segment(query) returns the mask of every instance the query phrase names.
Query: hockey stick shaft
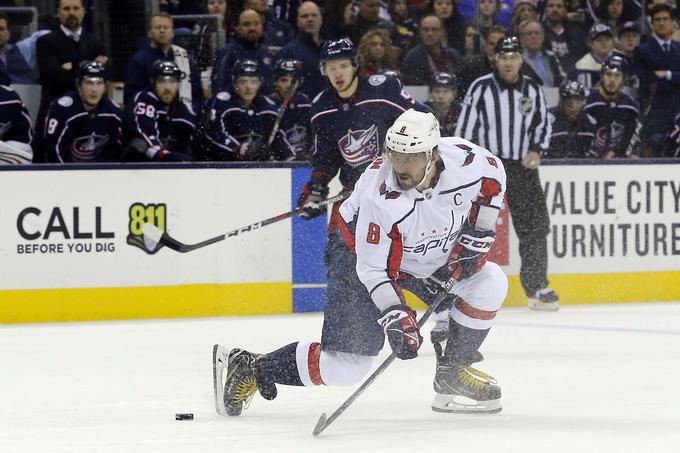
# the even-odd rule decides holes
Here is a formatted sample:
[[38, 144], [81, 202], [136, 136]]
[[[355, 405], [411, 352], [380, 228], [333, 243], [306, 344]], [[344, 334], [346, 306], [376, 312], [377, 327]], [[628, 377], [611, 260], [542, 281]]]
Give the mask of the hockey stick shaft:
[[[297, 208], [297, 209], [283, 213], [273, 217], [257, 222], [245, 226], [195, 244], [185, 244], [172, 237], [166, 232], [162, 232], [153, 225], [148, 223], [144, 225], [144, 235], [165, 246], [180, 253], [185, 253], [243, 234], [300, 214], [304, 208]], [[322, 206], [327, 206], [343, 200], [351, 194], [349, 192], [340, 194], [317, 203], [316, 204]], [[155, 231], [157, 238], [154, 238]]]
[[267, 142], [267, 146], [271, 146], [280, 127], [280, 124], [284, 115], [288, 108], [288, 106], [294, 97], [297, 90], [299, 84], [299, 80], [297, 78], [292, 81], [288, 95], [284, 99], [280, 108], [279, 109], [275, 123], [269, 136]]
[[[360, 386], [345, 402], [327, 418], [325, 413], [321, 415], [313, 431], [313, 435], [317, 436], [322, 432], [346, 410], [396, 359], [396, 355], [392, 353]], [[428, 308], [418, 321], [419, 327], [422, 327], [442, 301], [449, 295], [449, 291], [456, 282], [452, 277], [443, 287], [441, 292], [432, 304]]]
[[[655, 101], [657, 84], [653, 82], [650, 86], [650, 93], [647, 104], [639, 117], [635, 128], [625, 152], [625, 156], [628, 157], [634, 153], [636, 148], [641, 143], [641, 133], [644, 125], [651, 110], [652, 104]], [[639, 157], [643, 157], [644, 150], [640, 149], [639, 152]]]

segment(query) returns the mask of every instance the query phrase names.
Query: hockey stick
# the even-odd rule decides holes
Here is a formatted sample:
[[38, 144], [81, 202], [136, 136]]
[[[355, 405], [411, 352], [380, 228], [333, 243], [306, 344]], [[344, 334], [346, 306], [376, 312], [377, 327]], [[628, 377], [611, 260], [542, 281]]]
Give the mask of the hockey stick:
[[275, 123], [269, 136], [267, 142], [267, 147], [270, 147], [274, 140], [277, 132], [279, 131], [281, 121], [283, 116], [287, 110], [290, 103], [296, 94], [299, 83], [299, 79], [295, 78], [292, 82], [287, 95], [284, 99], [280, 108], [279, 109]]
[[[384, 371], [396, 359], [396, 355], [392, 353], [361, 385], [345, 402], [328, 417], [323, 413], [320, 417], [313, 431], [313, 435], [317, 436], [322, 432], [346, 410]], [[441, 292], [421, 317], [418, 324], [421, 328], [440, 303], [449, 295], [449, 291], [456, 282], [453, 278], [450, 278], [443, 287]]]
[[[635, 148], [640, 144], [641, 138], [641, 133], [643, 126], [646, 121], [651, 109], [652, 104], [655, 99], [657, 84], [653, 82], [650, 86], [650, 95], [648, 101], [648, 103], [642, 113], [639, 117], [634, 131], [631, 137], [628, 145], [625, 151], [625, 156], [630, 157], [635, 152]], [[649, 157], [642, 155], [644, 150], [640, 149], [637, 157]]]
[[[239, 228], [195, 244], [185, 244], [177, 240], [151, 223], [145, 223], [142, 229], [144, 238], [154, 243], [163, 245], [175, 251], [182, 253], [186, 253], [221, 241], [277, 222], [298, 215], [302, 212], [303, 208], [297, 208], [297, 209]], [[322, 201], [315, 203], [318, 206], [326, 206], [345, 199], [351, 194], [349, 192], [340, 194]]]

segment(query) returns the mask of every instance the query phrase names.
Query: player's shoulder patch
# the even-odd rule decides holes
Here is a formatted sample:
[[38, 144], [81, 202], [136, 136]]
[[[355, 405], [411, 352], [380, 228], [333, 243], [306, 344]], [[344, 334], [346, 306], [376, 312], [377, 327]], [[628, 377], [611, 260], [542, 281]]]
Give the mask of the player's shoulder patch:
[[229, 92], [225, 91], [220, 91], [216, 96], [218, 100], [223, 101], [227, 101], [231, 99], [231, 95]]
[[69, 96], [62, 96], [62, 97], [58, 99], [57, 103], [61, 106], [66, 108], [72, 106], [74, 102], [73, 98]]
[[380, 74], [376, 75], [373, 75], [369, 77], [368, 81], [370, 85], [374, 86], [378, 86], [384, 83], [387, 79], [388, 78], [384, 75]]

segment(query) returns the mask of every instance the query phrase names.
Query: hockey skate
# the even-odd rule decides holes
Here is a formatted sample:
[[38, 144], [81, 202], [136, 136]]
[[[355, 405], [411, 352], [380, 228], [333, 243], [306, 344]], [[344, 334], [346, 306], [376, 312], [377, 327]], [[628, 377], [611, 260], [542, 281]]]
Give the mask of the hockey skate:
[[[502, 408], [500, 401], [501, 391], [494, 378], [470, 366], [471, 360], [466, 361], [468, 364], [446, 357], [438, 358], [438, 365], [433, 384], [436, 394], [432, 404], [432, 410], [437, 412], [460, 413], [479, 413], [488, 414], [500, 412]], [[480, 353], [476, 358], [482, 358]]]
[[[273, 400], [277, 395], [277, 390], [274, 383], [266, 383], [257, 378], [257, 370], [258, 364], [265, 356], [261, 354], [256, 354], [237, 348], [232, 349], [228, 355], [223, 347], [216, 344], [213, 349], [213, 374], [215, 403], [217, 412], [221, 415], [238, 416], [248, 407], [257, 390], [266, 400]], [[225, 380], [224, 375], [225, 366], [227, 371]]]
[[557, 311], [559, 308], [559, 297], [554, 290], [548, 287], [543, 289], [536, 292], [534, 296], [528, 298], [528, 305], [530, 309], [542, 311]]

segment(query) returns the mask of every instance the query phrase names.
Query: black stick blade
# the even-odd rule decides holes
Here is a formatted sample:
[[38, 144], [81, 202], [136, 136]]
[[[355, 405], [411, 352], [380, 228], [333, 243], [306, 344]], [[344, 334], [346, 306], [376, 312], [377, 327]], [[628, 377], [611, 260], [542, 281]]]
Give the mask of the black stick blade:
[[323, 413], [320, 417], [313, 431], [313, 436], [317, 436], [325, 429], [327, 425], [326, 426], [327, 417], [325, 413]]

